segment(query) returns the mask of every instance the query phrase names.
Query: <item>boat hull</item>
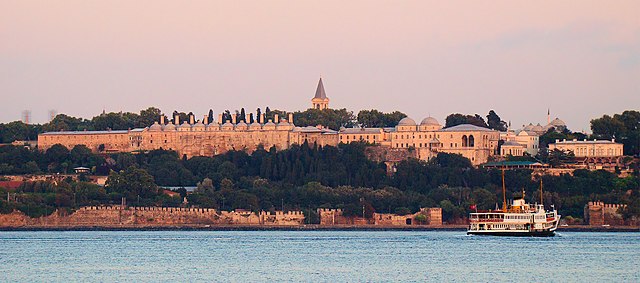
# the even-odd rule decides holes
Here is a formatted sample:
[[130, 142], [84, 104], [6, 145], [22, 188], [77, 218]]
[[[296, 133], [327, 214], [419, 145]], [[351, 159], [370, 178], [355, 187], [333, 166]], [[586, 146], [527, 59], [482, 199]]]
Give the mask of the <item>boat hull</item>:
[[546, 230], [544, 231], [523, 231], [519, 232], [511, 231], [497, 231], [467, 231], [467, 235], [475, 235], [498, 236], [521, 237], [551, 237], [555, 236], [555, 231]]

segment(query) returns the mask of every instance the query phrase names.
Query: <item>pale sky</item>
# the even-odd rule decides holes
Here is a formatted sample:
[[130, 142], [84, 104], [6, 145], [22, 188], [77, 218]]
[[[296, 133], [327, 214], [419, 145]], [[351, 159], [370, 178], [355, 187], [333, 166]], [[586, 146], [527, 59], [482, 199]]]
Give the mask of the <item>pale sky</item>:
[[320, 74], [332, 107], [356, 111], [374, 108], [385, 112], [399, 110], [418, 121], [430, 114], [442, 123], [448, 114], [458, 112], [485, 116], [491, 108], [516, 127], [529, 122], [545, 124], [548, 107], [553, 117], [561, 117], [573, 131], [588, 130], [590, 119], [631, 109], [640, 111], [640, 1], [291, 1], [50, 1], [2, 0], [0, 4], [0, 122], [19, 120], [23, 110], [30, 110], [35, 123], [46, 122], [49, 110], [89, 119], [103, 111], [138, 111], [153, 105], [168, 113], [176, 110], [204, 115], [211, 107], [216, 112], [244, 107], [249, 111], [266, 107], [291, 111], [308, 109]]

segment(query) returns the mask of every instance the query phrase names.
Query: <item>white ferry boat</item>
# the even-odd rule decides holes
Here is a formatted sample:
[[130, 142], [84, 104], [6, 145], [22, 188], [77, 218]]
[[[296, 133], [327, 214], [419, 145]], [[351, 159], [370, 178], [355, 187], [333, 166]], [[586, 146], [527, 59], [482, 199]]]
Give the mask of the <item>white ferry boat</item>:
[[507, 207], [506, 202], [504, 182], [504, 174], [503, 177], [503, 208], [498, 210], [470, 213], [469, 222], [470, 220], [469, 228], [466, 234], [477, 235], [516, 236], [554, 236], [561, 216], [556, 211], [551, 205], [552, 210], [547, 211], [542, 203], [542, 181], [540, 191], [541, 203], [533, 205], [527, 204], [524, 199], [524, 191], [522, 199], [514, 200], [511, 206]]

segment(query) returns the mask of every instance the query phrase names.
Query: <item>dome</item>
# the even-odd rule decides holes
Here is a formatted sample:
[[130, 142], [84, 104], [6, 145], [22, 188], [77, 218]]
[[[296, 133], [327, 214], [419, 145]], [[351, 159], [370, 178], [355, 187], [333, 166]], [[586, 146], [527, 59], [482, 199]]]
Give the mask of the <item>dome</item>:
[[153, 122], [155, 123], [149, 128], [149, 131], [160, 131], [162, 130], [162, 126], [157, 122]]
[[228, 121], [224, 123], [221, 128], [223, 129], [221, 130], [233, 130], [234, 126], [233, 125], [230, 121]]
[[264, 124], [263, 129], [266, 130], [271, 130], [275, 129], [276, 125], [275, 124], [272, 120], [269, 120], [268, 122]]
[[204, 131], [206, 127], [206, 125], [202, 123], [197, 123], [193, 125], [192, 129], [195, 130], [200, 131]]
[[246, 130], [248, 126], [242, 119], [240, 122], [236, 124], [236, 129], [241, 130]]
[[523, 146], [515, 141], [507, 141], [501, 146], [514, 146], [521, 147]]
[[174, 124], [170, 123], [164, 126], [164, 128], [165, 131], [174, 131], [176, 130], [176, 126]]
[[191, 128], [191, 125], [185, 122], [184, 122], [179, 126], [179, 130], [183, 131], [188, 130], [192, 129]]
[[207, 130], [212, 131], [219, 131], [220, 129], [220, 125], [216, 123], [211, 123], [207, 125], [206, 126]]
[[276, 125], [281, 126], [287, 126], [290, 124], [286, 121], [288, 120], [282, 119], [281, 119], [279, 123]]
[[252, 130], [259, 130], [261, 129], [261, 125], [256, 121], [255, 120], [253, 124], [252, 122], [249, 126], [249, 129]]
[[415, 126], [416, 124], [416, 122], [412, 119], [408, 117], [405, 117], [399, 121], [398, 126]]
[[533, 130], [534, 126], [531, 122], [530, 124], [524, 127], [523, 130], [528, 131], [529, 131]]
[[426, 117], [421, 121], [420, 125], [440, 125], [438, 121], [435, 118], [431, 117]]
[[532, 127], [531, 130], [532, 131], [537, 132], [541, 132], [545, 131], [543, 127], [542, 126], [538, 124], [538, 125]]
[[554, 126], [566, 126], [565, 122], [559, 119], [560, 118], [554, 118], [556, 119], [552, 120], [550, 124]]

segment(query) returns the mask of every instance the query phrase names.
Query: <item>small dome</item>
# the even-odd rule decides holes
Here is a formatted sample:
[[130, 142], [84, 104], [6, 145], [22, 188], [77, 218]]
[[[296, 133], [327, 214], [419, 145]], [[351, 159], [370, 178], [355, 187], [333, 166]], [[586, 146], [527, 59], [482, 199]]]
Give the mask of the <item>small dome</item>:
[[219, 131], [220, 129], [220, 125], [216, 123], [211, 123], [207, 125], [206, 124], [206, 129], [209, 131]]
[[238, 130], [243, 130], [241, 131], [247, 130], [248, 126], [244, 121], [240, 121], [240, 122], [236, 124], [235, 129]]
[[164, 126], [164, 131], [174, 131], [176, 130], [176, 126], [174, 124], [170, 123]]
[[185, 122], [184, 122], [178, 127], [181, 129], [190, 129], [191, 127], [191, 125]]
[[291, 125], [286, 121], [288, 120], [282, 119], [281, 119], [279, 123], [276, 125], [281, 126], [287, 126]]
[[528, 131], [534, 130], [533, 129], [534, 126], [531, 122], [530, 124], [524, 127], [523, 130]]
[[398, 126], [415, 126], [416, 124], [416, 122], [412, 119], [408, 117], [405, 117], [399, 121]]
[[531, 131], [538, 132], [543, 132], [544, 130], [544, 128], [542, 126], [538, 125], [534, 126], [531, 129]]
[[157, 122], [153, 122], [155, 123], [149, 128], [149, 131], [160, 131], [162, 130], [162, 126]]
[[559, 119], [560, 118], [554, 118], [556, 119], [552, 120], [550, 124], [554, 126], [566, 126], [565, 122]]
[[230, 121], [226, 121], [222, 126], [221, 128], [224, 130], [233, 130], [234, 126]]
[[204, 131], [204, 130], [206, 127], [206, 125], [202, 123], [197, 123], [192, 126], [192, 128], [195, 130]]
[[263, 129], [266, 130], [271, 130], [275, 129], [276, 126], [275, 123], [272, 122], [272, 120], [269, 120], [268, 122], [264, 124]]
[[431, 117], [426, 117], [421, 121], [420, 125], [440, 125], [438, 121], [435, 118]]
[[249, 126], [249, 129], [254, 130], [259, 130], [261, 129], [261, 125], [256, 121], [255, 120], [253, 124], [252, 122]]
[[520, 147], [523, 146], [515, 141], [507, 141], [501, 146], [516, 146]]

